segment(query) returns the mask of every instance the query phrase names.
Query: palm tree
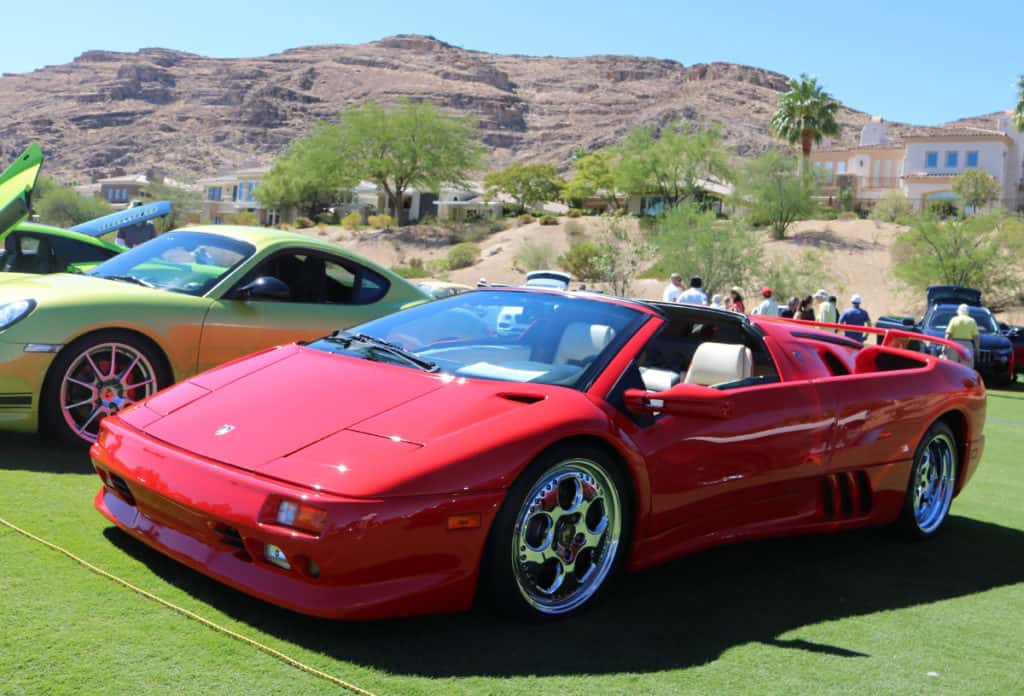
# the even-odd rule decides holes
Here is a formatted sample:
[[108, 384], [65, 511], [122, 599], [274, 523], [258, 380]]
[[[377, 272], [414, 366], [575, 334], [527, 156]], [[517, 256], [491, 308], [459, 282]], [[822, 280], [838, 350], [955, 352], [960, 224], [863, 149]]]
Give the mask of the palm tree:
[[1024, 131], [1024, 76], [1021, 76], [1018, 81], [1018, 100], [1013, 115], [1013, 121], [1014, 125], [1018, 131]]
[[813, 144], [820, 143], [824, 136], [836, 136], [840, 130], [835, 118], [838, 104], [818, 83], [817, 79], [802, 73], [799, 80], [789, 79], [790, 90], [779, 97], [778, 107], [771, 119], [770, 124], [773, 134], [793, 145], [800, 144], [804, 163], [809, 158]]

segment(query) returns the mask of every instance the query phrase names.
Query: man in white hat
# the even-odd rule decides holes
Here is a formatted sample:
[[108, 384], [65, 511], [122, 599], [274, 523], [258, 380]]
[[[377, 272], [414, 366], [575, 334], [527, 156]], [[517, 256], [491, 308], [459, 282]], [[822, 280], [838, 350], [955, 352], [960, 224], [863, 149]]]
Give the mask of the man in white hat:
[[829, 300], [830, 295], [825, 289], [819, 289], [815, 294], [815, 299], [819, 301], [817, 316], [817, 321], [825, 323], [837, 323], [839, 319], [838, 311], [834, 304]]
[[980, 336], [977, 324], [971, 315], [967, 304], [959, 304], [956, 315], [948, 322], [945, 335], [946, 339], [954, 341], [967, 348], [970, 355], [970, 360], [965, 361], [952, 351], [947, 349], [944, 353], [945, 357], [956, 360], [971, 367], [974, 365], [974, 357], [980, 349]]
[[[839, 323], [860, 326], [871, 326], [869, 314], [861, 308], [862, 298], [859, 294], [854, 294], [851, 298], [851, 307], [845, 310], [839, 318]], [[846, 336], [860, 342], [864, 341], [865, 335], [864, 333], [853, 331], [844, 331]]]

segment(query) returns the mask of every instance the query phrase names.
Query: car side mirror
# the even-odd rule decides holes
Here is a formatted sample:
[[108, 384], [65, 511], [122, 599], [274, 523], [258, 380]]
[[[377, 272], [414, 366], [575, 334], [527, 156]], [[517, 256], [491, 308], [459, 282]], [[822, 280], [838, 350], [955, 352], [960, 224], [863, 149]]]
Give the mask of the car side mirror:
[[258, 300], [262, 299], [269, 300], [291, 300], [291, 291], [287, 284], [279, 279], [272, 276], [260, 276], [246, 284], [237, 291], [236, 295], [238, 299], [247, 300], [253, 299]]
[[627, 409], [636, 413], [665, 413], [677, 416], [687, 416], [701, 418], [724, 419], [730, 417], [733, 412], [733, 400], [727, 392], [695, 384], [679, 384], [666, 391], [658, 392], [650, 392], [640, 389], [629, 389], [625, 391], [624, 398]]
[[914, 319], [909, 317], [906, 317], [901, 320], [902, 325], [905, 327], [915, 327], [916, 323]]
[[1000, 321], [997, 323], [998, 329], [1000, 333], [1007, 334], [1010, 332], [1011, 328], [1006, 322]]

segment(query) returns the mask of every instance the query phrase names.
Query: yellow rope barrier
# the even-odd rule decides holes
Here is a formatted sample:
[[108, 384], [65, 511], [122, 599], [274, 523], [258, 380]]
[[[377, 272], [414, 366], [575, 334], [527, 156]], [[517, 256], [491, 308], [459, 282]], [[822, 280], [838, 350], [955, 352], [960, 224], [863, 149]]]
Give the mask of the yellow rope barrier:
[[353, 693], [363, 696], [376, 696], [371, 692], [332, 675], [305, 664], [271, 647], [215, 623], [189, 610], [178, 606], [124, 580], [92, 564], [64, 548], [26, 531], [0, 517], [0, 524], [30, 539], [64, 555], [91, 571], [139, 594], [146, 598], [215, 630], [251, 646], [298, 669], [343, 688]]

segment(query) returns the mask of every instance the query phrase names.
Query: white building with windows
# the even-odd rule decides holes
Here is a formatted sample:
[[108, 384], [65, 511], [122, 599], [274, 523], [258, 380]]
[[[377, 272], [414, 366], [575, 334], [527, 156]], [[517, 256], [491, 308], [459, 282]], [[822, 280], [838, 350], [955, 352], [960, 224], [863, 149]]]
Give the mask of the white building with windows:
[[902, 191], [918, 211], [932, 200], [957, 198], [952, 189], [953, 179], [969, 168], [981, 168], [1000, 181], [1001, 191], [997, 204], [1014, 211], [1024, 207], [1024, 135], [1013, 128], [1008, 113], [999, 118], [994, 129], [966, 127], [932, 128], [926, 134], [906, 136], [901, 144], [889, 144], [884, 121], [874, 116], [865, 127], [858, 146], [839, 148], [826, 146], [812, 152], [812, 159], [822, 181], [823, 193], [831, 199], [844, 187], [850, 189], [855, 200], [869, 205], [892, 190]]
[[258, 167], [226, 173], [218, 176], [202, 179], [197, 182], [203, 192], [202, 221], [217, 224], [228, 224], [234, 222], [240, 213], [252, 213], [259, 224], [270, 225], [281, 223], [281, 216], [278, 211], [265, 209], [255, 196], [255, 190], [261, 178], [269, 171], [269, 167]]

